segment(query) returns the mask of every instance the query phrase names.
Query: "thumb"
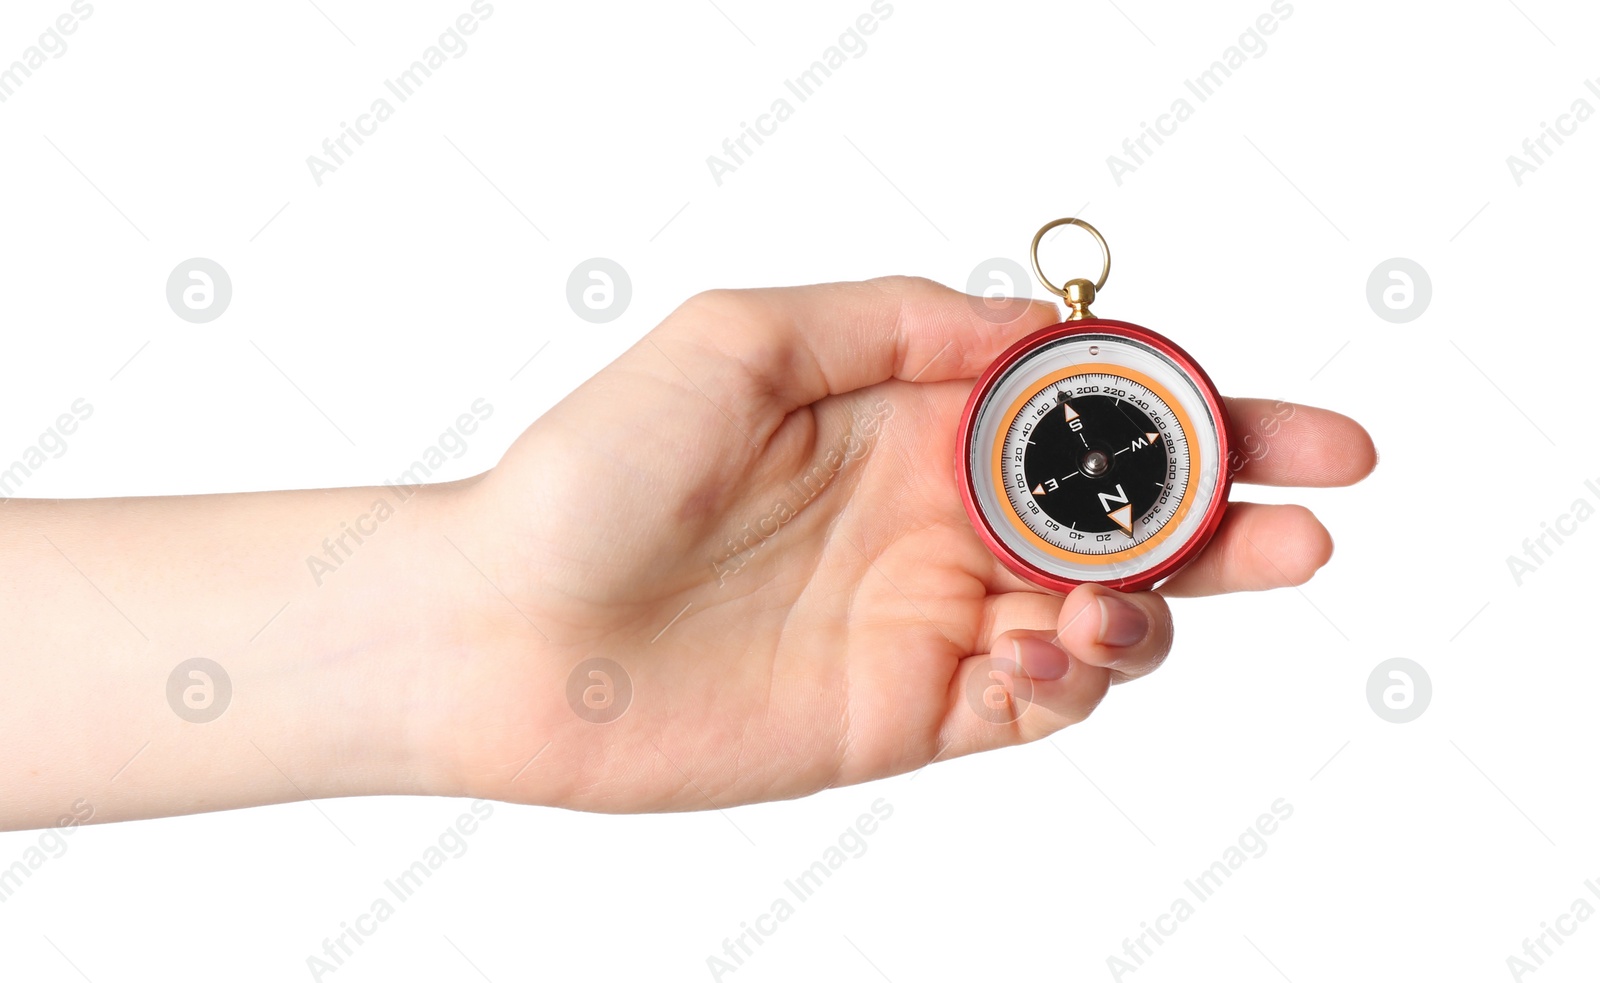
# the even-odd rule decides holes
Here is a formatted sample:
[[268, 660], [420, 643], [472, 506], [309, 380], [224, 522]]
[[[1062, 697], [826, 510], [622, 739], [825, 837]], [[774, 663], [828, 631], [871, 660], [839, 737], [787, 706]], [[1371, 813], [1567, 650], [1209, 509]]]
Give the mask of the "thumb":
[[693, 345], [730, 361], [758, 393], [766, 394], [783, 414], [831, 395], [843, 394], [893, 379], [922, 382], [975, 378], [1007, 347], [1028, 334], [1060, 321], [1055, 304], [1042, 301], [973, 297], [923, 278], [896, 276], [864, 281], [793, 287], [709, 291], [690, 299], [656, 329], [658, 343]]

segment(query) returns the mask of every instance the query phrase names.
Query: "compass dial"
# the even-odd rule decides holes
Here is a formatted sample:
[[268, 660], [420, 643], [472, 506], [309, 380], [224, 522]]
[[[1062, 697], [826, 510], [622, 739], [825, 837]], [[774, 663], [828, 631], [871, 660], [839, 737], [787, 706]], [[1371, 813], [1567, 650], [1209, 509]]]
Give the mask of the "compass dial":
[[1060, 379], [1046, 383], [1011, 414], [998, 442], [1000, 478], [1014, 516], [1030, 534], [1060, 550], [1080, 554], [1082, 560], [1123, 554], [1160, 536], [1184, 506], [1191, 483], [1191, 458], [1188, 431], [1169, 402], [1154, 386], [1117, 371], [1084, 366], [1066, 369]]
[[1016, 572], [1053, 590], [1091, 581], [1129, 589], [1146, 587], [1177, 569], [1210, 536], [1226, 499], [1225, 431], [1220, 400], [1199, 368], [1166, 340], [1134, 325], [1097, 320], [1049, 329], [1021, 343], [996, 362], [974, 393], [963, 432], [968, 510], [993, 550]]

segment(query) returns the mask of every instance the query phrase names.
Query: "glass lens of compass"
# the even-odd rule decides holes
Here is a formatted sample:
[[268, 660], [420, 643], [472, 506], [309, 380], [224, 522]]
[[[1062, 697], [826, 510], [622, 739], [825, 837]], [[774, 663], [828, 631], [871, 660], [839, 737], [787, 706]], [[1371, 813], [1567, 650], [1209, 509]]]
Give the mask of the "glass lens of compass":
[[1070, 336], [1028, 353], [995, 380], [978, 411], [969, 454], [975, 497], [987, 525], [1012, 553], [1034, 567], [1076, 581], [1109, 581], [1136, 576], [1172, 558], [1196, 532], [1220, 486], [1221, 444], [1217, 422], [1196, 383], [1166, 355], [1134, 339], [1109, 333]]
[[[1155, 422], [1148, 411], [1129, 401], [1107, 395], [1072, 396], [1075, 386], [1063, 383], [1056, 393], [1058, 411], [1049, 412], [1035, 424], [1027, 441], [1022, 471], [1025, 483], [1045, 515], [1080, 532], [1107, 533], [1121, 530], [1120, 520], [1125, 514], [1131, 522], [1144, 518], [1167, 490], [1168, 459], [1158, 432], [1169, 424]], [[1132, 505], [1127, 514], [1120, 511], [1122, 505]]]
[[1129, 366], [1078, 363], [1040, 377], [999, 414], [1002, 425], [996, 437], [993, 466], [995, 484], [1005, 492], [1012, 529], [1039, 547], [1085, 563], [1107, 565], [1130, 561], [1158, 546], [1192, 501], [1191, 466], [1193, 424], [1163, 385]]

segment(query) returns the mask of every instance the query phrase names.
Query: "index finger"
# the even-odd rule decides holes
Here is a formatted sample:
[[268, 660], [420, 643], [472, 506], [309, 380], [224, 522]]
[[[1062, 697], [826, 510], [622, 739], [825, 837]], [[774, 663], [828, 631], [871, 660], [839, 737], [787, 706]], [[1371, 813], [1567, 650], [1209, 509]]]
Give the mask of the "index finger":
[[1377, 463], [1377, 453], [1369, 434], [1359, 423], [1337, 412], [1278, 400], [1230, 398], [1225, 401], [1233, 432], [1233, 449], [1227, 464], [1237, 481], [1266, 485], [1316, 487], [1352, 485], [1369, 475]]

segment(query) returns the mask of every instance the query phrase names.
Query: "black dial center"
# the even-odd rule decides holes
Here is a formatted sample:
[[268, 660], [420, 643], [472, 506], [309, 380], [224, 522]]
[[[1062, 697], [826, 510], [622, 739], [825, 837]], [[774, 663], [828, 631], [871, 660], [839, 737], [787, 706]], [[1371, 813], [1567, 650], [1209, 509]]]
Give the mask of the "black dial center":
[[1169, 464], [1165, 440], [1157, 424], [1145, 410], [1122, 398], [1100, 394], [1069, 395], [1064, 389], [1049, 412], [1040, 420], [1029, 437], [1023, 464], [1024, 476], [1037, 504], [1055, 521], [1083, 533], [1122, 533], [1130, 536], [1140, 528], [1138, 522], [1157, 504], [1166, 488]]

